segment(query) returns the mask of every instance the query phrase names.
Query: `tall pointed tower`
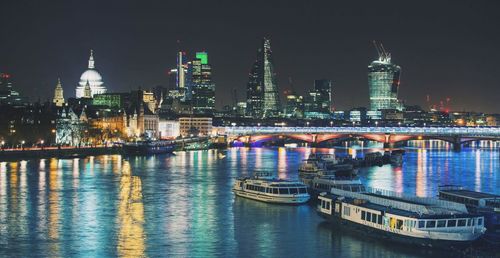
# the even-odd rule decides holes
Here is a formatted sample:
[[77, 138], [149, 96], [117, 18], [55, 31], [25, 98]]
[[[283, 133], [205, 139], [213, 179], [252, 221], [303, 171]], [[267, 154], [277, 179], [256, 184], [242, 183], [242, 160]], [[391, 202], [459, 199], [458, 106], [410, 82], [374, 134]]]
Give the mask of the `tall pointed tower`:
[[84, 88], [84, 93], [83, 98], [92, 98], [92, 96], [90, 84], [88, 80]]
[[63, 106], [65, 102], [63, 94], [63, 90], [60, 78], [58, 78], [58, 80], [54, 93], [53, 104], [58, 107], [62, 107]]
[[248, 115], [257, 118], [275, 117], [279, 114], [280, 108], [279, 94], [277, 85], [276, 74], [274, 70], [274, 66], [271, 48], [269, 39], [263, 38], [261, 46], [258, 50], [257, 59], [253, 65], [249, 77], [249, 81], [247, 85], [247, 111]]

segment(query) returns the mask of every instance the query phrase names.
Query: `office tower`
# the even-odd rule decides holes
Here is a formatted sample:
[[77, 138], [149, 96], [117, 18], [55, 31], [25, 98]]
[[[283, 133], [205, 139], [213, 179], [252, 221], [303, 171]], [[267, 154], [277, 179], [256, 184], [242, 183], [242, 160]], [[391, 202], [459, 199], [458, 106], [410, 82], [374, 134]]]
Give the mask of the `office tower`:
[[212, 79], [212, 71], [211, 66], [208, 62], [208, 55], [205, 51], [196, 53], [196, 58], [191, 61], [189, 70], [190, 78], [190, 87], [192, 87], [192, 98], [193, 112], [196, 114], [202, 114], [209, 115], [213, 114], [215, 107], [215, 85]]
[[402, 105], [398, 98], [398, 93], [400, 82], [400, 76], [401, 68], [395, 64], [391, 63], [391, 57], [390, 53], [386, 52], [382, 45], [375, 44], [379, 57], [378, 60], [373, 61], [368, 67], [368, 79], [370, 103], [370, 110], [376, 111], [379, 110], [402, 110]]
[[275, 71], [272, 57], [272, 53], [269, 40], [265, 38], [262, 41], [261, 47], [258, 49], [257, 58], [251, 69], [247, 86], [247, 112], [249, 116], [256, 118], [274, 117], [279, 115], [280, 107], [279, 96]]

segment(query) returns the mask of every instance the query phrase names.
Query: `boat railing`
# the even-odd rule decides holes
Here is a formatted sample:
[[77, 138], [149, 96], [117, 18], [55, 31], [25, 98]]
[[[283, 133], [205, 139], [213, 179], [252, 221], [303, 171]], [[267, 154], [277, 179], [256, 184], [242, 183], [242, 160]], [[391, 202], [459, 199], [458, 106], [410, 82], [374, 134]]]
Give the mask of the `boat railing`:
[[[413, 201], [417, 198], [411, 200], [407, 198], [402, 198], [398, 196], [385, 195], [381, 193], [383, 190], [387, 194], [389, 191], [378, 189], [374, 190], [374, 188], [367, 188], [365, 193], [353, 192], [335, 188], [331, 188], [331, 193], [337, 195], [357, 199], [363, 199], [369, 202], [380, 205], [392, 208], [414, 212], [418, 214], [427, 214], [431, 215], [438, 214], [443, 214], [466, 213], [467, 211], [464, 205], [456, 205], [456, 203], [448, 202], [441, 202], [437, 199], [430, 201], [431, 200], [421, 201]], [[386, 196], [400, 198], [400, 200], [395, 199], [383, 198]], [[377, 195], [368, 195], [367, 193], [372, 193]]]
[[443, 200], [437, 198], [431, 197], [423, 197], [413, 196], [384, 189], [377, 188], [367, 187], [367, 192], [380, 195], [398, 198], [408, 201], [425, 205], [435, 209], [440, 208], [462, 212], [467, 213], [467, 209], [465, 205], [459, 203]]

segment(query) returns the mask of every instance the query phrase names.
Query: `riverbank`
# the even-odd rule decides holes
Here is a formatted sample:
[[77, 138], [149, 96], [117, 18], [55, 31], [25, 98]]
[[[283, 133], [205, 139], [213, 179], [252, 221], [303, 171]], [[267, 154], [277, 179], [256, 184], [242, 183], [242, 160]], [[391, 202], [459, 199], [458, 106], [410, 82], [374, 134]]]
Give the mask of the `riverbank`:
[[89, 156], [94, 155], [119, 154], [121, 153], [121, 147], [106, 147], [84, 147], [80, 148], [72, 147], [64, 147], [60, 148], [56, 147], [38, 148], [20, 149], [16, 149], [0, 150], [0, 161], [4, 161], [25, 159], [46, 158], [72, 158]]

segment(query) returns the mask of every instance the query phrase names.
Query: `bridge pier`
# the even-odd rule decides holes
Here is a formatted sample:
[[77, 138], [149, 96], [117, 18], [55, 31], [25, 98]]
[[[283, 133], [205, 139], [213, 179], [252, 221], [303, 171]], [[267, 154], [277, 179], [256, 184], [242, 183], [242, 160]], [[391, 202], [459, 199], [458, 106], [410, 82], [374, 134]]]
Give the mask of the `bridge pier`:
[[384, 148], [394, 148], [395, 144], [391, 142], [384, 142], [383, 147]]
[[461, 151], [462, 144], [461, 142], [461, 138], [460, 136], [456, 136], [454, 137], [453, 138], [452, 145], [453, 151], [457, 151], [457, 152]]

